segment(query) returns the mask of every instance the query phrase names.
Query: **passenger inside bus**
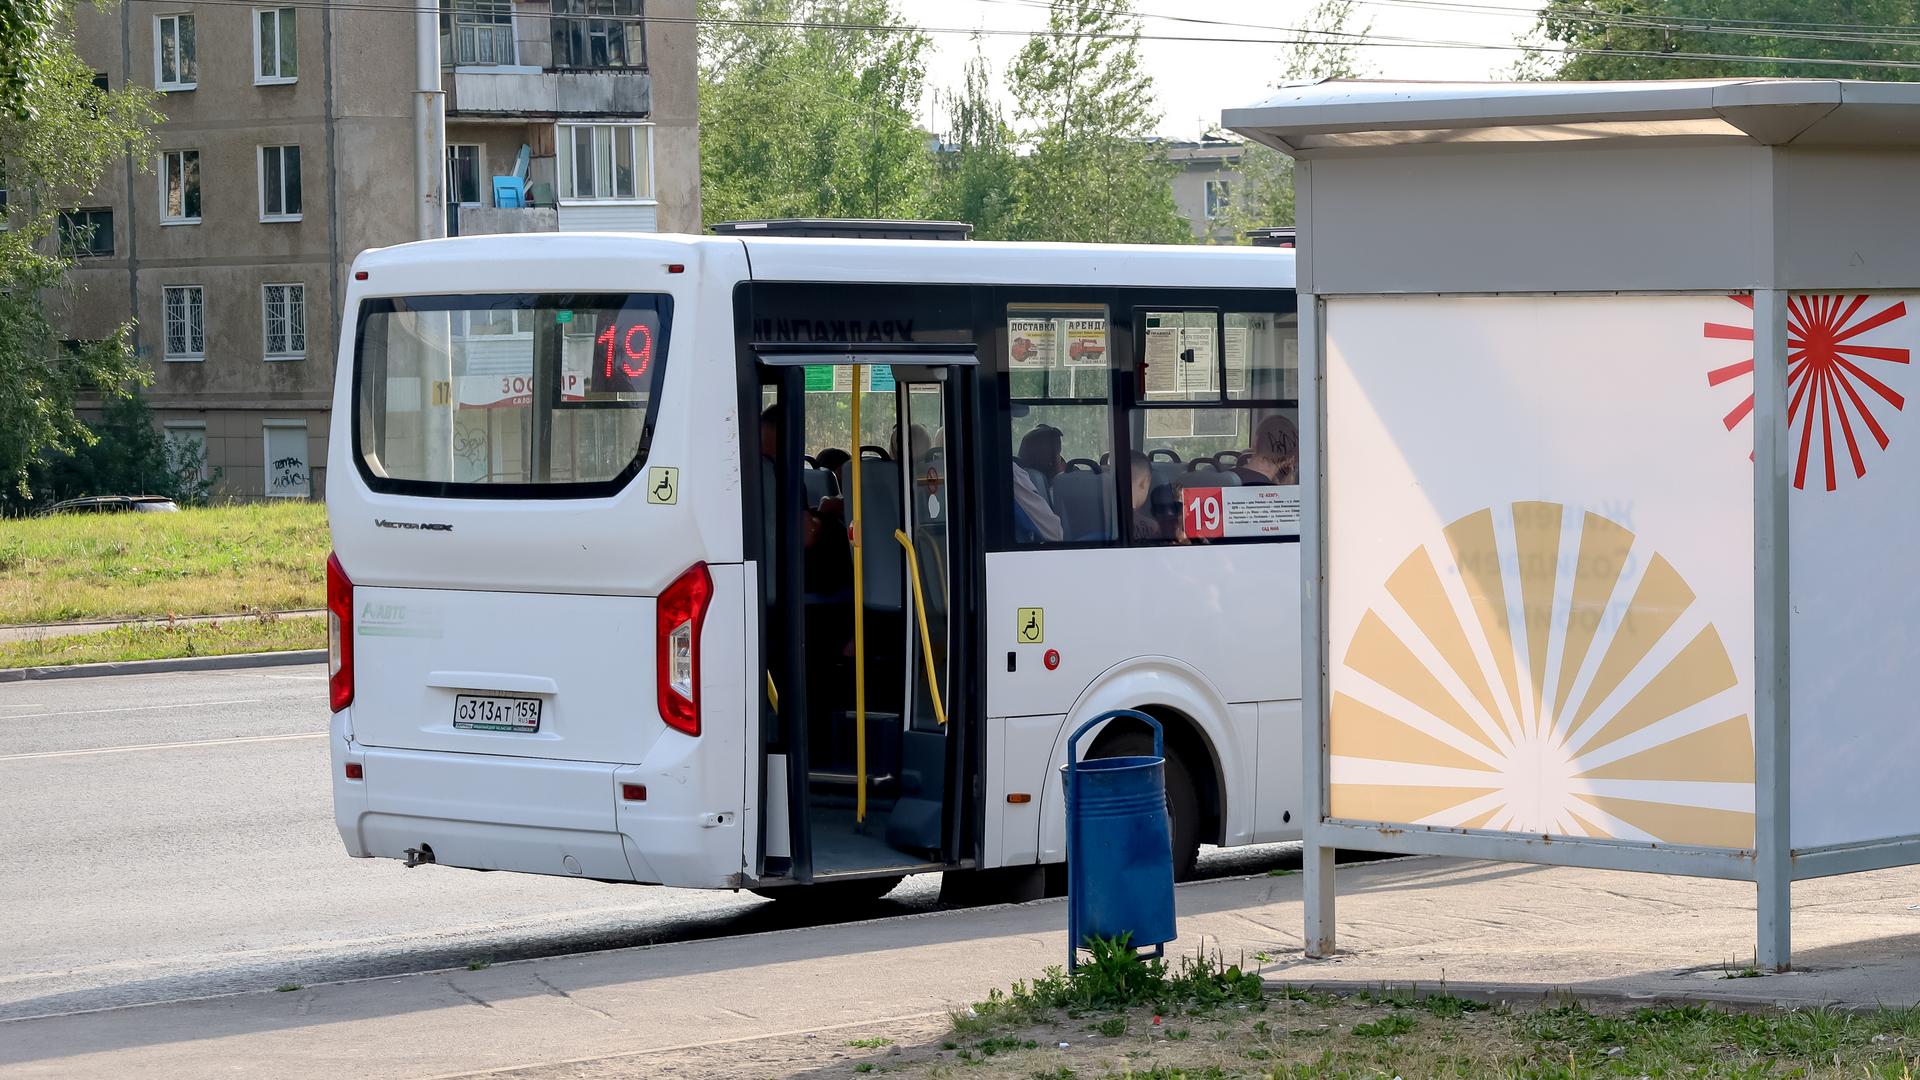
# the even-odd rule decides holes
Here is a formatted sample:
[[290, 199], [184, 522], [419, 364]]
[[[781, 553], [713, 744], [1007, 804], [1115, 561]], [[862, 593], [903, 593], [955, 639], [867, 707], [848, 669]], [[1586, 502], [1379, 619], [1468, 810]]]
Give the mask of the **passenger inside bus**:
[[1018, 456], [1013, 463], [1013, 509], [1017, 534], [1045, 542], [1060, 542], [1064, 536], [1062, 523], [1049, 498], [1053, 478], [1064, 469], [1064, 461], [1061, 456], [1062, 434], [1058, 429], [1042, 424], [1029, 431], [1022, 440]]
[[1130, 453], [1131, 475], [1131, 500], [1133, 537], [1137, 540], [1147, 540], [1158, 539], [1165, 535], [1162, 524], [1150, 505], [1149, 499], [1153, 486], [1153, 478], [1150, 460], [1144, 452], [1135, 450]]
[[1231, 470], [1244, 485], [1289, 485], [1297, 483], [1299, 444], [1297, 429], [1293, 422], [1283, 414], [1275, 413], [1262, 420], [1255, 433], [1247, 461]]

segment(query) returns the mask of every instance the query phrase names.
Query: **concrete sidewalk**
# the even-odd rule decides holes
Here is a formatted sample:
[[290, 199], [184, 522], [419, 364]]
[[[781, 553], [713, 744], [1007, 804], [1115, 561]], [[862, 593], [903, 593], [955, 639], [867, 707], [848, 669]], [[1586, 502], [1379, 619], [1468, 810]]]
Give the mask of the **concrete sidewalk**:
[[[783, 1061], [825, 1064], [853, 1030], [935, 1039], [947, 1012], [1063, 961], [1065, 907], [1056, 901], [506, 964], [477, 972], [465, 970], [0, 1024], [0, 1077], [200, 1077], [216, 1073], [286, 1077], [428, 1077], [508, 1070], [524, 1076], [778, 1075]], [[1178, 890], [1182, 938], [1170, 952], [1213, 949], [1260, 964], [1272, 982], [1358, 989], [1386, 983], [1473, 989], [1513, 998], [1561, 991], [1629, 999], [1697, 998], [1739, 1003], [1886, 1005], [1920, 1002], [1920, 868], [1803, 883], [1796, 890], [1796, 974], [1733, 979], [1753, 950], [1753, 886], [1532, 866], [1412, 859], [1339, 868], [1341, 957], [1316, 963], [1299, 955], [1300, 881], [1298, 875], [1206, 882]]]

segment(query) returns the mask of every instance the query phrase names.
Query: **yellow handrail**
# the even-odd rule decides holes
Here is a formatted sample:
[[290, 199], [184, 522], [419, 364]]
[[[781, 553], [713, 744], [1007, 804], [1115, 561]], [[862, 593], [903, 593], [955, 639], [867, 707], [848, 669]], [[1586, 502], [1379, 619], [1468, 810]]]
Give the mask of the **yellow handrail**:
[[779, 710], [779, 699], [777, 689], [770, 672], [766, 676], [766, 689], [768, 700], [773, 711], [776, 715]]
[[864, 822], [867, 801], [866, 692], [865, 684], [862, 514], [862, 461], [859, 448], [861, 444], [861, 389], [863, 365], [852, 365], [851, 406], [852, 441], [855, 451], [850, 470], [852, 507], [850, 538], [853, 567], [853, 589], [856, 765], [856, 823]]
[[939, 724], [945, 727], [947, 718], [934, 671], [934, 662], [917, 554], [907, 534], [901, 530], [895, 530], [894, 535], [906, 552], [912, 583], [927, 683]]

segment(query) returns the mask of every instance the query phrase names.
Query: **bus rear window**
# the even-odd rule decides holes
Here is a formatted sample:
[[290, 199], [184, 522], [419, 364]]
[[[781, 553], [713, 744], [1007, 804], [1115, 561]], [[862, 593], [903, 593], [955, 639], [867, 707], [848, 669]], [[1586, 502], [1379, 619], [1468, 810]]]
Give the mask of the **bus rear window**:
[[671, 320], [671, 297], [659, 294], [497, 294], [373, 299], [362, 303], [356, 341], [354, 440], [361, 472], [374, 491], [459, 497], [590, 496], [618, 491], [643, 465], [665, 361]]

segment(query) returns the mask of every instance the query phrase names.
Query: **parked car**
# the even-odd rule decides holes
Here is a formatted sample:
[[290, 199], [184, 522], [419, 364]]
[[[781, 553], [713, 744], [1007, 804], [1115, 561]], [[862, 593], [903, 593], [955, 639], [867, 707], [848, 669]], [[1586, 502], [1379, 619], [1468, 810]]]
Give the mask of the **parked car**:
[[40, 511], [36, 516], [45, 516], [68, 513], [111, 513], [122, 512], [159, 513], [176, 512], [180, 509], [175, 502], [163, 496], [141, 495], [137, 496], [89, 496], [60, 501]]

